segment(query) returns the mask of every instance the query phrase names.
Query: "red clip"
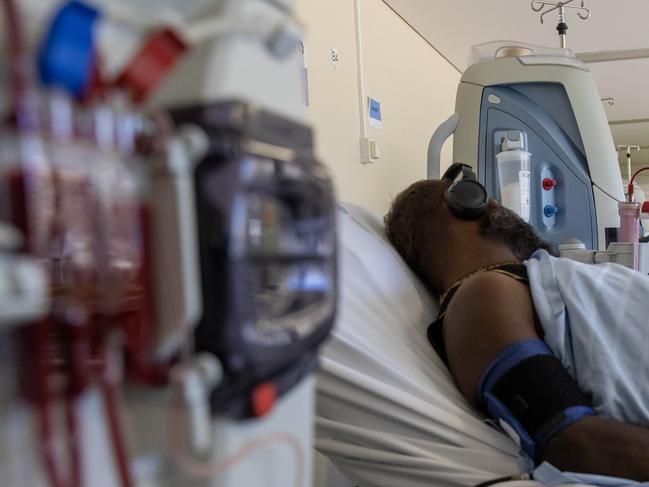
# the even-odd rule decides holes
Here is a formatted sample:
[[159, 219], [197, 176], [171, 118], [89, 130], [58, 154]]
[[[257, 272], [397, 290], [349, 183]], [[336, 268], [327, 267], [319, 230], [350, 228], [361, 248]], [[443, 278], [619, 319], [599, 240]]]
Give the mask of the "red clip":
[[644, 201], [641, 208], [641, 213], [649, 213], [649, 201]]
[[172, 31], [167, 28], [153, 34], [127, 66], [115, 83], [118, 87], [124, 89], [130, 93], [133, 101], [140, 104], [152, 93], [162, 80], [170, 71], [184, 53], [188, 50], [188, 46]]
[[542, 185], [544, 190], [548, 191], [552, 189], [557, 186], [557, 182], [555, 179], [551, 178], [544, 178]]
[[252, 392], [251, 398], [252, 414], [257, 417], [263, 416], [272, 410], [277, 399], [278, 394], [276, 385], [271, 382], [266, 382], [254, 388]]

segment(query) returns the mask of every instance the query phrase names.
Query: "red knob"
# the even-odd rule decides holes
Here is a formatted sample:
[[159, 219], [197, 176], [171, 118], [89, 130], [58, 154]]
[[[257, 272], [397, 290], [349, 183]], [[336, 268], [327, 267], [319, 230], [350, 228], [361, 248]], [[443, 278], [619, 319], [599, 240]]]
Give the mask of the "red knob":
[[543, 189], [547, 191], [552, 189], [557, 186], [557, 182], [555, 179], [551, 178], [545, 178], [542, 183]]

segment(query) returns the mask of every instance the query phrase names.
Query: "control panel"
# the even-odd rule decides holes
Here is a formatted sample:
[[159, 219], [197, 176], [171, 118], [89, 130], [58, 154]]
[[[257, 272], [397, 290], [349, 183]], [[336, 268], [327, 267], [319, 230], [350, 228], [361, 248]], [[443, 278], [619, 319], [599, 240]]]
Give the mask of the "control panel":
[[546, 168], [541, 171], [542, 186], [543, 190], [541, 193], [541, 206], [543, 209], [543, 214], [542, 223], [547, 228], [551, 228], [555, 226], [556, 222], [556, 216], [560, 211], [560, 210], [556, 203], [556, 190], [558, 183], [552, 170]]

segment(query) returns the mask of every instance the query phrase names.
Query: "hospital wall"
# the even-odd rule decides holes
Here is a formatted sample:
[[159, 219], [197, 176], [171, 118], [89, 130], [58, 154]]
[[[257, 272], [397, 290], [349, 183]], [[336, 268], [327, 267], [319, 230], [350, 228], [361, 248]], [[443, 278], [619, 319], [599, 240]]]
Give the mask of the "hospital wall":
[[[369, 136], [379, 143], [382, 157], [372, 164], [362, 164], [360, 158], [360, 118], [354, 0], [297, 0], [297, 14], [308, 30], [305, 44], [309, 86], [309, 114], [316, 131], [317, 153], [330, 169], [335, 179], [339, 200], [356, 203], [383, 214], [394, 196], [412, 182], [425, 178], [428, 143], [433, 132], [441, 122], [454, 112], [455, 94], [461, 74], [415, 31], [381, 0], [361, 0], [362, 52], [366, 94], [382, 103], [382, 129], [369, 128]], [[451, 163], [451, 142], [444, 147], [442, 165]], [[337, 66], [332, 63], [332, 47], [338, 51], [340, 61]]]

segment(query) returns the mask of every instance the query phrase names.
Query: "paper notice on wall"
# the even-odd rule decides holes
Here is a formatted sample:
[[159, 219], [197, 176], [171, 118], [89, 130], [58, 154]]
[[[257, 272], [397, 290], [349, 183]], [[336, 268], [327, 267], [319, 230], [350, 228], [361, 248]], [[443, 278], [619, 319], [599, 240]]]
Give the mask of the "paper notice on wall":
[[381, 103], [377, 100], [370, 97], [369, 100], [369, 123], [370, 127], [378, 129], [382, 129], [382, 120]]

